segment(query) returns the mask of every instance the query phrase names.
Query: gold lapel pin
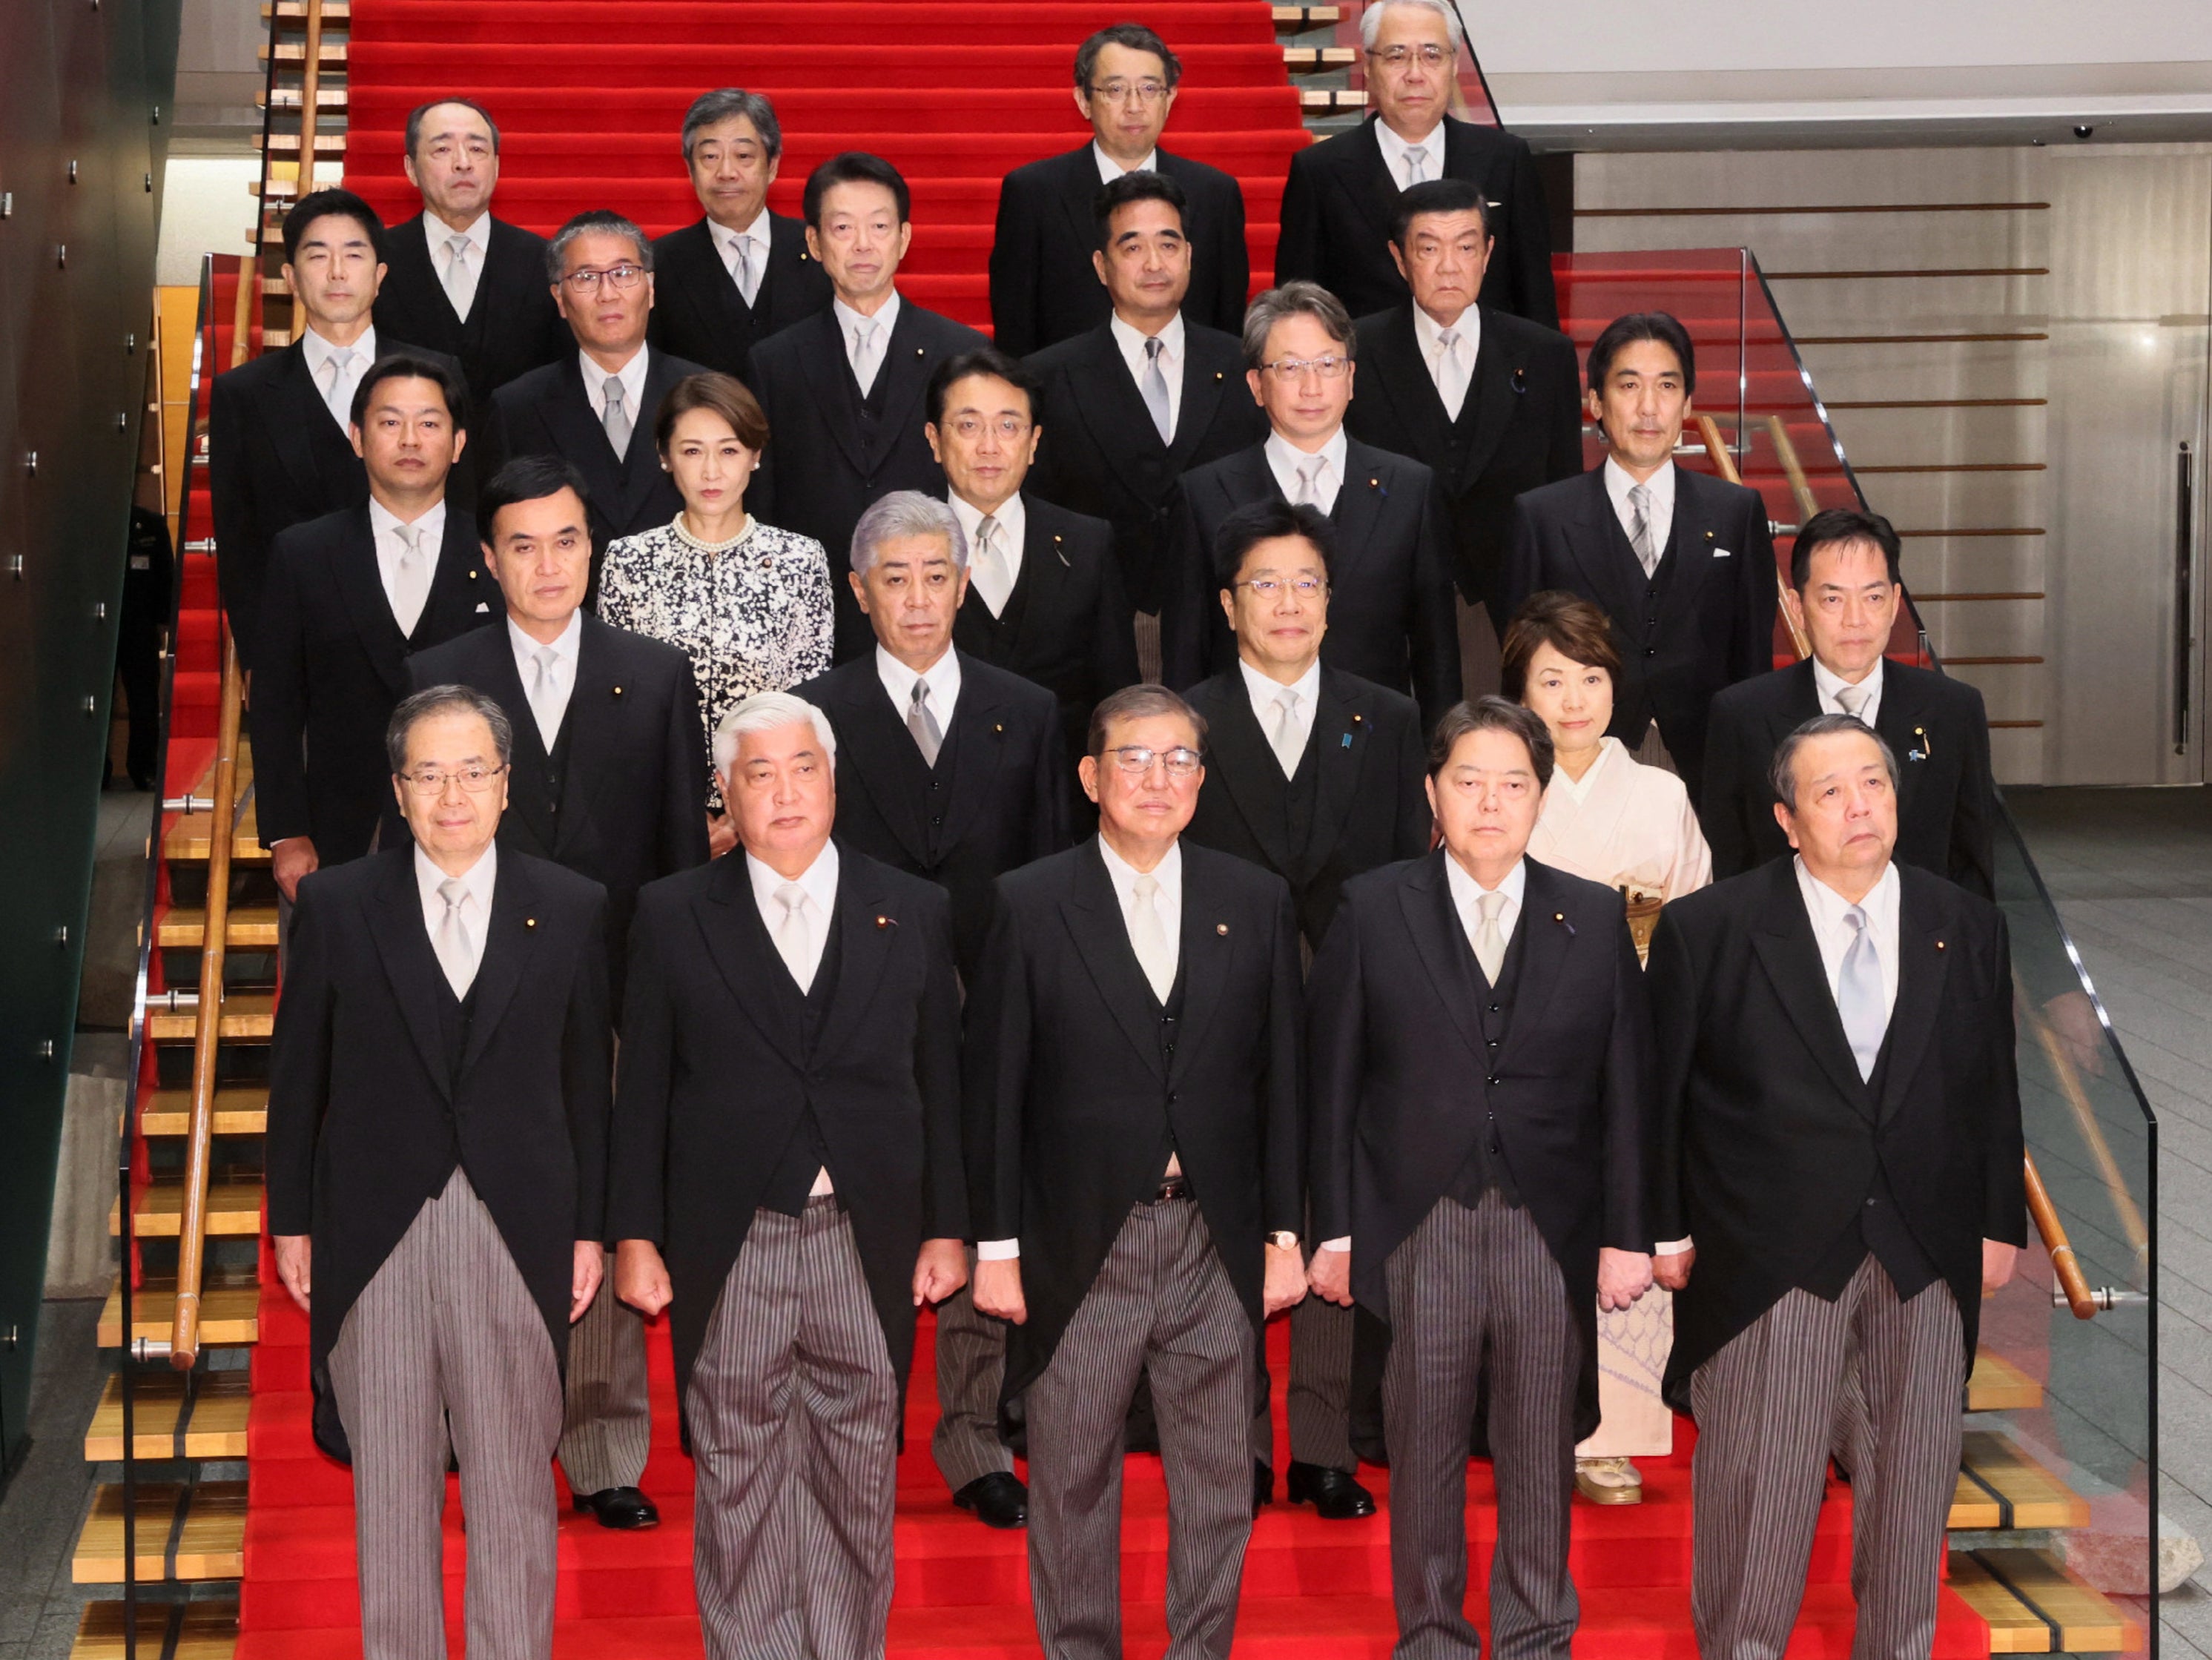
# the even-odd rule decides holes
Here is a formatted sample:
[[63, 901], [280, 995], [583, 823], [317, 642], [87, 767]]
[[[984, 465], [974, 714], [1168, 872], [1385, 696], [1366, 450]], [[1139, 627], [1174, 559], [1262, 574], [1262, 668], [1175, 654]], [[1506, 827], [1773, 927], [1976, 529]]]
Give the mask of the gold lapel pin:
[[537, 925], [537, 919], [533, 917], [525, 918], [525, 929], [534, 929]]
[[1370, 488], [1380, 488], [1379, 478], [1371, 476], [1369, 482]]
[[1566, 920], [1563, 912], [1555, 912], [1553, 918], [1554, 923], [1563, 923]]
[[1005, 729], [1002, 724], [994, 723], [994, 730], [996, 734], [1003, 735]]
[[1947, 949], [1946, 942], [1939, 938], [1935, 942], [1935, 948], [1940, 952]]
[[612, 687], [611, 691], [613, 696], [619, 697], [623, 694], [623, 688], [618, 684]]
[[477, 579], [479, 573], [477, 569], [471, 568], [468, 573], [468, 576], [469, 579], [473, 580]]
[[1715, 532], [1709, 530], [1705, 532], [1705, 539], [1709, 541], [1715, 540]]
[[1221, 372], [1217, 372], [1214, 377], [1217, 383], [1222, 382], [1225, 377]]
[[1355, 712], [1350, 717], [1352, 723], [1355, 726], [1362, 724], [1364, 718], [1361, 714]]
[[893, 925], [893, 919], [886, 915], [879, 914], [875, 918], [876, 926], [880, 930], [887, 929]]
[[1228, 925], [1224, 922], [1223, 924], [1217, 924], [1217, 936], [1226, 936], [1229, 932]]
[[915, 354], [918, 359], [926, 356], [926, 352], [924, 348], [916, 347]]

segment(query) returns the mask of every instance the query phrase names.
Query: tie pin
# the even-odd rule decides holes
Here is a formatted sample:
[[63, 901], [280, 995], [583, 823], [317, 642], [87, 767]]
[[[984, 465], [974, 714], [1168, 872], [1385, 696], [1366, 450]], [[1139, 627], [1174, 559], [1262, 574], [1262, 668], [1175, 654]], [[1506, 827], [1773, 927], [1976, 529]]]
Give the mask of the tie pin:
[[1226, 936], [1229, 931], [1228, 924], [1217, 924], [1217, 936]]

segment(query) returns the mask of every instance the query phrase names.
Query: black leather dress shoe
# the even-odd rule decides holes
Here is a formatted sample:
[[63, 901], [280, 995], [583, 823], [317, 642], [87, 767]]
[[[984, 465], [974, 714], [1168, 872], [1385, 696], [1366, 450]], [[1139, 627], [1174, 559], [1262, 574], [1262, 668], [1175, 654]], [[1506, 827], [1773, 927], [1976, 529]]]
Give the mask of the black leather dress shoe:
[[655, 1504], [636, 1487], [620, 1487], [574, 1498], [574, 1510], [592, 1514], [602, 1527], [619, 1530], [637, 1530], [657, 1527], [660, 1518]]
[[1372, 1516], [1377, 1510], [1370, 1493], [1349, 1473], [1332, 1467], [1295, 1462], [1287, 1466], [1285, 1487], [1289, 1503], [1313, 1502], [1318, 1515], [1326, 1519], [1353, 1519]]
[[1273, 1485], [1272, 1467], [1255, 1459], [1253, 1467], [1253, 1514], [1257, 1517], [1261, 1509], [1272, 1502]]
[[952, 1495], [956, 1507], [974, 1512], [985, 1525], [1004, 1530], [1025, 1527], [1027, 1492], [1024, 1484], [1010, 1472], [992, 1472], [963, 1486]]

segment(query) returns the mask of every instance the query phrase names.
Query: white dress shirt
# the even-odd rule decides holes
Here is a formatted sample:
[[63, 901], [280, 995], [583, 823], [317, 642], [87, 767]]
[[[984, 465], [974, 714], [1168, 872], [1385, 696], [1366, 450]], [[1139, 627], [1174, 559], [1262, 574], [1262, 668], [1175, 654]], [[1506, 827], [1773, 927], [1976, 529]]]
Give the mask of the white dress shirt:
[[[872, 389], [875, 376], [886, 359], [890, 339], [902, 301], [895, 287], [884, 304], [872, 318], [865, 317], [839, 300], [833, 300], [832, 312], [845, 345], [848, 360], [865, 397]], [[858, 353], [858, 340], [862, 329], [872, 324], [871, 355], [865, 376]]]
[[[434, 269], [460, 318], [465, 322], [488, 261], [491, 215], [488, 208], [459, 233], [428, 209], [424, 212], [422, 221]], [[452, 269], [452, 239], [457, 234], [467, 239], [468, 267], [457, 279]]]
[[1868, 694], [1861, 708], [1855, 712], [1846, 710], [1837, 694], [1850, 685], [1815, 657], [1813, 670], [1819, 707], [1823, 714], [1854, 713], [1871, 730], [1876, 725], [1884, 684], [1884, 660], [1878, 657], [1867, 676], [1856, 685]]
[[1182, 318], [1179, 311], [1155, 336], [1148, 336], [1115, 314], [1109, 321], [1109, 330], [1127, 366], [1133, 381], [1140, 386], [1148, 367], [1147, 339], [1157, 338], [1162, 346], [1157, 358], [1166, 390], [1170, 443], [1179, 427], [1186, 334]]
[[[1663, 558], [1671, 532], [1677, 478], [1674, 463], [1669, 458], [1644, 483], [1650, 494], [1647, 517], [1655, 550]], [[1632, 525], [1636, 512], [1627, 494], [1638, 482], [1608, 455], [1601, 469], [1604, 485], [1625, 536], [1633, 542]]]
[[710, 237], [725, 267], [735, 281], [737, 267], [735, 251], [739, 243], [747, 245], [755, 283], [754, 297], [757, 297], [759, 283], [764, 277], [772, 248], [770, 216], [765, 206], [743, 230], [732, 230], [711, 219], [708, 221]]
[[[495, 888], [497, 857], [495, 843], [488, 845], [475, 863], [459, 878], [467, 890], [458, 909], [470, 955], [471, 977], [480, 969]], [[414, 868], [426, 930], [434, 944], [447, 910], [446, 901], [439, 888], [449, 878], [417, 843], [414, 849]]]
[[443, 498], [410, 524], [420, 531], [419, 545], [424, 558], [422, 588], [419, 602], [410, 606], [398, 586], [404, 547], [394, 531], [406, 524], [372, 495], [368, 505], [381, 587], [403, 635], [412, 635], [436, 578], [447, 512]]
[[1417, 304], [1413, 308], [1414, 329], [1422, 358], [1451, 419], [1457, 421], [1469, 390], [1480, 342], [1480, 310], [1479, 305], [1470, 304], [1452, 327], [1456, 337], [1449, 354], [1456, 369], [1455, 374], [1446, 373], [1446, 353], [1439, 340], [1444, 327]]
[[[641, 342], [629, 361], [614, 375], [623, 387], [624, 409], [634, 431], [640, 427], [650, 427], [655, 413], [644, 408], [649, 348]], [[586, 353], [580, 352], [579, 359], [585, 392], [594, 419], [604, 423], [606, 409], [605, 384], [610, 373]]]
[[1285, 500], [1294, 502], [1298, 500], [1299, 465], [1317, 453], [1328, 463], [1321, 471], [1312, 504], [1324, 514], [1330, 512], [1344, 481], [1348, 445], [1345, 431], [1340, 426], [1317, 451], [1307, 451], [1292, 445], [1279, 433], [1272, 432], [1264, 445], [1264, 454]]
[[1156, 148], [1132, 167], [1125, 167], [1108, 155], [1095, 138], [1091, 148], [1102, 185], [1109, 183], [1130, 171], [1158, 171], [1158, 153]]
[[875, 662], [878, 677], [902, 725], [906, 722], [916, 681], [925, 682], [928, 688], [927, 706], [938, 722], [940, 733], [949, 735], [962, 682], [957, 651], [950, 645], [927, 671], [918, 675], [879, 645], [875, 649]]
[[[1832, 997], [1838, 996], [1843, 960], [1856, 935], [1844, 919], [1852, 903], [1812, 874], [1800, 856], [1792, 857], [1797, 882], [1806, 906]], [[1899, 919], [1901, 885], [1893, 861], [1859, 905], [1868, 921], [1881, 972], [1886, 1017], [1893, 1011], [1899, 982]]]
[[1275, 711], [1283, 693], [1289, 692], [1294, 700], [1289, 715], [1290, 731], [1284, 747], [1276, 753], [1287, 778], [1296, 772], [1296, 759], [1284, 760], [1284, 749], [1292, 757], [1303, 756], [1310, 739], [1316, 715], [1321, 664], [1318, 657], [1296, 682], [1286, 684], [1273, 680], [1240, 657], [1238, 665], [1254, 714], [1262, 732], [1273, 746]]
[[[802, 995], [810, 991], [825, 948], [834, 917], [839, 874], [839, 857], [835, 841], [826, 842], [812, 863], [794, 880], [807, 895], [799, 911], [809, 924], [808, 948], [802, 974], [795, 973]], [[787, 880], [747, 851], [744, 858], [758, 912], [773, 942], [787, 912], [776, 894]], [[821, 1197], [835, 1190], [826, 1166], [818, 1169], [810, 1190], [810, 1197]]]
[[1418, 145], [1407, 143], [1384, 121], [1377, 118], [1372, 125], [1384, 161], [1399, 189], [1407, 189], [1412, 183], [1410, 156], [1418, 149], [1425, 158], [1422, 181], [1432, 181], [1444, 177], [1445, 129], [1442, 119]]
[[533, 700], [531, 704], [544, 747], [550, 755], [556, 743], [575, 683], [581, 633], [581, 610], [573, 613], [561, 635], [551, 642], [540, 642], [524, 632], [509, 615], [506, 624], [526, 700], [531, 700], [538, 678], [537, 655], [543, 650], [552, 650], [557, 660], [552, 666], [553, 678], [542, 706]]
[[[340, 347], [325, 338], [309, 324], [303, 327], [301, 336], [303, 360], [331, 415], [342, 430], [350, 427], [352, 399], [363, 375], [377, 359], [376, 332], [372, 324], [349, 347]], [[325, 389], [325, 366], [335, 355], [349, 352], [354, 354], [347, 368]]]
[[[983, 513], [955, 492], [948, 492], [949, 503], [969, 542], [970, 584], [995, 618], [1000, 615], [1021, 573], [1027, 512], [1018, 490], [992, 513], [994, 523], [994, 545], [1005, 568], [1004, 588], [993, 591], [975, 559], [980, 545], [979, 530]], [[937, 687], [932, 684], [933, 703], [937, 696]]]

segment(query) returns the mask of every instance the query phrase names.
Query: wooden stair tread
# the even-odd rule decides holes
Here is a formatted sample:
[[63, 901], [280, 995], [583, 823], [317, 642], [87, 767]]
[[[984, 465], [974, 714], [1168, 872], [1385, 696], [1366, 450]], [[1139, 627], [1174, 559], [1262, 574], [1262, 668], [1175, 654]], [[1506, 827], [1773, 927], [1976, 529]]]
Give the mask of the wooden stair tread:
[[[276, 906], [233, 906], [228, 912], [225, 934], [227, 948], [233, 950], [274, 950], [278, 943], [278, 909]], [[205, 908], [178, 906], [166, 912], [157, 929], [157, 943], [163, 948], [201, 948], [204, 942]]]
[[[137, 1488], [134, 1534], [138, 1584], [236, 1578], [242, 1576], [247, 1484], [232, 1481], [198, 1484], [143, 1483]], [[76, 1584], [122, 1584], [125, 1513], [120, 1484], [102, 1484], [94, 1490], [72, 1561], [72, 1579]]]
[[[213, 835], [212, 814], [201, 812], [179, 815], [163, 839], [163, 855], [172, 861], [191, 863], [205, 862], [210, 856]], [[234, 827], [232, 857], [234, 864], [268, 863], [270, 857], [258, 839], [258, 814], [251, 803]]]
[[1273, 4], [1271, 9], [1276, 27], [1310, 28], [1334, 25], [1341, 20], [1340, 7], [1331, 4]]
[[1291, 73], [1342, 70], [1350, 69], [1357, 62], [1358, 53], [1355, 48], [1334, 46], [1316, 47], [1287, 46], [1284, 49], [1286, 70]]
[[[240, 1370], [197, 1374], [187, 1416], [185, 1377], [174, 1372], [142, 1373], [133, 1391], [135, 1457], [143, 1459], [241, 1459], [247, 1455], [247, 1421], [252, 1393], [248, 1372]], [[84, 1456], [89, 1461], [118, 1461], [123, 1457], [122, 1383], [119, 1376], [110, 1376], [85, 1438]]]
[[[237, 1606], [234, 1601], [197, 1601], [165, 1604], [142, 1602], [138, 1615], [138, 1650], [141, 1658], [158, 1655], [174, 1660], [232, 1660], [238, 1640]], [[123, 1603], [101, 1600], [84, 1605], [70, 1660], [127, 1660]]]
[[[258, 1234], [262, 1197], [262, 1183], [258, 1179], [211, 1179], [209, 1184], [206, 1232], [208, 1237], [240, 1237]], [[174, 1237], [179, 1233], [184, 1198], [184, 1183], [180, 1178], [152, 1182], [143, 1190], [133, 1215], [133, 1234], [140, 1238]], [[110, 1235], [120, 1233], [120, 1199], [111, 1208]]]
[[2142, 1639], [2139, 1624], [2121, 1607], [2085, 1583], [2048, 1551], [2027, 1548], [1951, 1552], [1948, 1585], [1990, 1626], [1991, 1654], [2063, 1652], [2105, 1653], [2139, 1648]]
[[2069, 1487], [2066, 1481], [1999, 1433], [1970, 1430], [1964, 1435], [1961, 1469], [1948, 1526], [1963, 1530], [2079, 1528], [2087, 1525], [2090, 1516], [2087, 1502]]
[[[224, 1136], [258, 1135], [265, 1130], [268, 1092], [264, 1086], [218, 1087], [214, 1104], [213, 1133]], [[189, 1128], [191, 1094], [188, 1088], [155, 1091], [140, 1113], [140, 1133], [149, 1139], [185, 1136]]]
[[2012, 1362], [1985, 1348], [1978, 1350], [1967, 1386], [1967, 1409], [1974, 1412], [2038, 1409], [2044, 1404], [2044, 1386]]
[[[224, 997], [218, 1036], [229, 1040], [266, 1040], [273, 1034], [274, 995], [268, 991], [231, 991]], [[146, 1034], [155, 1042], [190, 1043], [196, 1035], [198, 1011], [157, 1009], [149, 1013]]]
[[[252, 1270], [228, 1268], [210, 1270], [204, 1278], [200, 1313], [200, 1337], [203, 1347], [250, 1345], [258, 1342], [260, 1286]], [[167, 1342], [172, 1331], [175, 1308], [174, 1277], [149, 1275], [133, 1294], [131, 1339]], [[111, 1290], [99, 1318], [96, 1342], [102, 1348], [123, 1346], [120, 1282]]]

